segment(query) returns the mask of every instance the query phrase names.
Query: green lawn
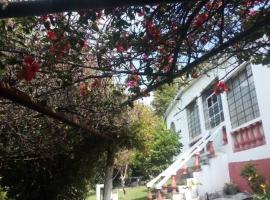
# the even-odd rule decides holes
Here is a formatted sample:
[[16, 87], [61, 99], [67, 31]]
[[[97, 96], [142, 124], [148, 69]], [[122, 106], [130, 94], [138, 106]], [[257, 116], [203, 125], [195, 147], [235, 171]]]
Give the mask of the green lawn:
[[[126, 188], [126, 195], [124, 195], [122, 190], [118, 188], [119, 200], [145, 200], [147, 195], [147, 188], [144, 186], [137, 186], [139, 187]], [[88, 198], [87, 200], [96, 200], [95, 197], [95, 193], [92, 193]], [[114, 190], [114, 193], [118, 192], [116, 191], [118, 190]]]

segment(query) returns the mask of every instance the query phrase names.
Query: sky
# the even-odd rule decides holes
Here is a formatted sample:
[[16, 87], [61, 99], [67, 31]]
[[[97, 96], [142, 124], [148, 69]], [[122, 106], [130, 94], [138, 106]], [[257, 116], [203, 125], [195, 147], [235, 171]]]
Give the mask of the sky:
[[148, 97], [144, 97], [141, 99], [139, 99], [139, 102], [143, 103], [145, 105], [151, 106], [151, 103], [153, 99], [153, 92], [150, 92], [150, 96]]

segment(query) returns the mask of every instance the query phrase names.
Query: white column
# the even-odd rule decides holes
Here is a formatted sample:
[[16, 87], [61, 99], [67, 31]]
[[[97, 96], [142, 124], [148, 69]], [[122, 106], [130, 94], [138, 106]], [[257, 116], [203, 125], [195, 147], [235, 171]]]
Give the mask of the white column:
[[201, 133], [202, 134], [204, 134], [206, 132], [205, 123], [204, 113], [203, 108], [203, 104], [202, 97], [199, 97], [197, 100], [199, 112], [200, 121]]
[[225, 93], [220, 94], [221, 96], [222, 103], [224, 116], [224, 123], [226, 127], [227, 136], [229, 149], [231, 149], [228, 151], [232, 152], [233, 150], [233, 145], [234, 145], [233, 141], [233, 137], [231, 136], [231, 132], [232, 128], [230, 119], [229, 108], [227, 98], [227, 93], [223, 92]]
[[104, 188], [104, 184], [97, 184], [96, 187], [96, 200], [101, 200], [101, 188]]

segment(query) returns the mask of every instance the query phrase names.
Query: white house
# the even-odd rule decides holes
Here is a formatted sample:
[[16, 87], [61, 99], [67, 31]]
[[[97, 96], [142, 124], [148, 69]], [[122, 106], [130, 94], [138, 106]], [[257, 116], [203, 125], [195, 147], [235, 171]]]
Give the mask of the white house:
[[[197, 190], [199, 197], [208, 193], [214, 193], [222, 190], [225, 183], [235, 183], [241, 191], [249, 191], [247, 183], [240, 175], [241, 168], [247, 163], [251, 161], [256, 164], [258, 171], [270, 181], [270, 67], [246, 63], [239, 66], [231, 65], [228, 62], [215, 69], [197, 79], [192, 81], [187, 87], [179, 91], [177, 95], [168, 108], [165, 114], [167, 126], [180, 134], [183, 146], [182, 153], [173, 165], [154, 180], [148, 183], [149, 188], [155, 186], [157, 190], [166, 185], [167, 181], [172, 178], [171, 184], [174, 185], [184, 179], [187, 173], [187, 169], [193, 168], [191, 175], [199, 184]], [[229, 87], [228, 91], [217, 95], [213, 93], [213, 84], [222, 79]]]

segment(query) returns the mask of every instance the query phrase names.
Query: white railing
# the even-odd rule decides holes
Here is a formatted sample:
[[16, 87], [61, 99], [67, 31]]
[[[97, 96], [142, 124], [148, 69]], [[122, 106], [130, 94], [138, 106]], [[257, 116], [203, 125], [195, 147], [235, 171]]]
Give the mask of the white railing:
[[215, 136], [217, 136], [218, 133], [220, 133], [222, 126], [220, 126], [212, 133], [210, 133], [210, 132], [203, 135], [203, 137], [190, 148], [186, 151], [180, 154], [174, 162], [174, 163], [170, 165], [167, 169], [160, 174], [149, 182], [147, 183], [147, 187], [152, 189], [156, 182], [157, 183], [155, 187], [156, 189], [160, 190], [165, 183], [170, 179], [172, 175], [176, 175], [177, 171], [183, 167], [192, 156], [194, 156], [195, 153], [199, 153], [207, 144], [209, 141], [213, 140]]

